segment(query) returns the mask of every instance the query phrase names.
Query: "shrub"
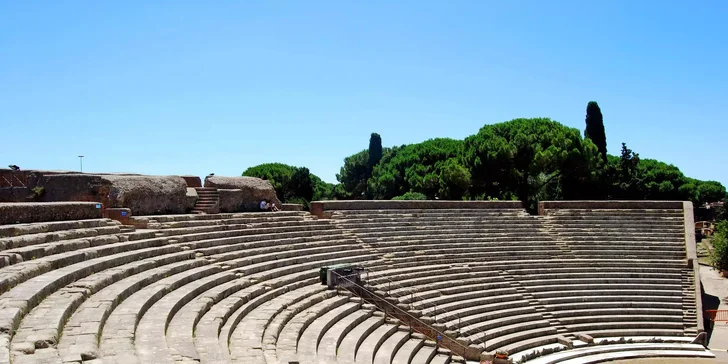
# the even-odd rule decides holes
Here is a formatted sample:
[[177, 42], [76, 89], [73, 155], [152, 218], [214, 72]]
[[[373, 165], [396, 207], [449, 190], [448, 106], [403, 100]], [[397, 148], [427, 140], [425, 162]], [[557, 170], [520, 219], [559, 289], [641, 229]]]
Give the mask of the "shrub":
[[427, 196], [423, 194], [418, 192], [408, 192], [404, 194], [403, 195], [392, 198], [392, 200], [427, 200]]
[[723, 220], [717, 224], [712, 242], [714, 249], [711, 255], [711, 262], [714, 267], [720, 270], [728, 270], [728, 220]]

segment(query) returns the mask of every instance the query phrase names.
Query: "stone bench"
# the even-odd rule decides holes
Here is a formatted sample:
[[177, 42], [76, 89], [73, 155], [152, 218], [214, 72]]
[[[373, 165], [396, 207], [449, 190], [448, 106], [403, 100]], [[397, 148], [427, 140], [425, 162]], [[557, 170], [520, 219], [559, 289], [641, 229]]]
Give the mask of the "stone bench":
[[385, 331], [396, 330], [397, 326], [385, 323], [383, 315], [375, 315], [364, 320], [345, 335], [339, 346], [337, 356], [337, 362], [349, 364], [354, 364], [360, 347], [365, 340], [376, 331], [383, 327]]
[[49, 243], [40, 244], [7, 250], [0, 252], [0, 257], [7, 257], [7, 259], [0, 259], [0, 267], [19, 263], [19, 262], [32, 260], [57, 254], [76, 251], [82, 249], [106, 245], [123, 242], [155, 238], [154, 232], [136, 232], [124, 233], [118, 232], [113, 234], [92, 236], [84, 238], [79, 238], [68, 240], [61, 240]]
[[600, 362], [606, 360], [626, 359], [644, 357], [668, 357], [672, 356], [685, 357], [701, 357], [710, 358], [715, 356], [707, 351], [701, 345], [693, 344], [669, 343], [635, 343], [633, 344], [620, 344], [600, 345], [574, 349], [551, 354], [530, 360], [529, 363], [538, 364], [548, 364], [557, 362], [562, 363], [581, 363]]
[[[162, 229], [166, 229], [192, 227], [205, 227], [225, 225], [243, 225], [254, 224], [258, 225], [289, 224], [313, 223], [317, 221], [305, 221], [302, 216], [279, 216], [269, 215], [266, 217], [232, 217], [224, 219], [185, 220], [179, 221], [158, 222]], [[323, 221], [320, 223], [329, 223]]]
[[520, 341], [524, 341], [544, 336], [554, 335], [557, 334], [556, 328], [548, 325], [548, 321], [533, 321], [500, 328], [496, 331], [492, 331], [487, 333], [478, 333], [467, 337], [472, 343], [481, 344], [486, 343], [485, 350], [490, 351], [505, 347], [507, 345], [514, 344]]
[[487, 281], [499, 281], [498, 276], [485, 274], [476, 272], [465, 272], [463, 273], [451, 273], [446, 275], [447, 279], [444, 282], [442, 276], [438, 275], [423, 276], [423, 277], [399, 280], [388, 282], [382, 282], [379, 284], [369, 284], [369, 286], [388, 292], [391, 297], [400, 297], [416, 293], [422, 290], [429, 289], [435, 289], [452, 285], [454, 281], [458, 281], [468, 279], [481, 279]]
[[91, 296], [75, 311], [64, 327], [58, 347], [61, 358], [77, 360], [84, 358], [88, 360], [98, 357], [98, 338], [102, 335], [102, 330], [109, 316], [121, 302], [142, 288], [158, 281], [168, 276], [173, 275], [208, 264], [205, 260], [190, 259], [159, 266], [161, 262], [154, 264], [154, 268], [130, 276], [110, 285]]
[[[242, 317], [236, 325], [232, 327], [229, 340], [230, 344], [230, 356], [233, 362], [248, 363], [264, 363], [262, 336], [266, 327], [271, 319], [285, 308], [287, 304], [299, 301], [321, 292], [326, 287], [318, 285], [312, 285], [288, 292], [271, 300], [261, 304]], [[245, 328], [239, 330], [238, 327]]]
[[[581, 323], [565, 324], [563, 325], [573, 332], [589, 332], [603, 330], [613, 330], [646, 329], [660, 330], [662, 329], [683, 330], [683, 322], [659, 321], [633, 321], [633, 318], [629, 318], [630, 321], [585, 322]], [[616, 336], [624, 336], [622, 335], [613, 335]]]
[[211, 363], [229, 363], [231, 359], [228, 344], [233, 330], [243, 317], [259, 306], [285, 293], [306, 287], [312, 287], [316, 282], [315, 272], [311, 272], [307, 274], [296, 273], [281, 277], [274, 282], [265, 282], [268, 284], [254, 284], [236, 292], [216, 303], [201, 317], [196, 326], [194, 341], [195, 348], [202, 362]]
[[[314, 280], [318, 277], [316, 267], [344, 262], [354, 262], [369, 259], [370, 255], [357, 256], [334, 254], [322, 254], [318, 256], [304, 257], [296, 257], [289, 260], [289, 265], [283, 265], [271, 262], [272, 266], [279, 266], [278, 268], [268, 269], [260, 269], [260, 274], [250, 277], [258, 281], [264, 280], [285, 275], [291, 275], [297, 282], [304, 278]], [[216, 340], [219, 328], [223, 327], [220, 333], [221, 341], [227, 345], [227, 339], [223, 339], [226, 329], [228, 333], [238, 324], [236, 320], [240, 320], [247, 312], [245, 307], [253, 306], [238, 307], [240, 302], [238, 294], [232, 294], [231, 296], [217, 303], [203, 316], [198, 325], [198, 332], [207, 332], [204, 342], [208, 346], [212, 340], [211, 336], [214, 331]], [[225, 354], [217, 350], [208, 350], [205, 354], [215, 358], [224, 358]], [[203, 355], [196, 339], [196, 346], [201, 356]], [[224, 320], [217, 321], [219, 317], [224, 317]], [[295, 273], [305, 272], [303, 276]]]
[[542, 287], [558, 285], [567, 288], [573, 285], [582, 285], [587, 284], [596, 286], [600, 284], [622, 284], [626, 286], [629, 284], [640, 284], [663, 285], [666, 287], [675, 288], [681, 284], [681, 278], [652, 278], [648, 279], [628, 277], [618, 276], [592, 277], [543, 278], [536, 276], [536, 278], [528, 279], [522, 278], [518, 280], [520, 285], [528, 289], [535, 286]]
[[449, 302], [443, 302], [435, 300], [431, 300], [425, 305], [419, 305], [422, 315], [427, 316], [437, 316], [439, 322], [450, 320], [476, 314], [484, 313], [505, 308], [527, 305], [521, 294], [516, 293], [515, 289], [504, 288], [496, 291], [489, 295], [478, 294], [471, 298], [467, 297]]
[[632, 310], [644, 310], [650, 312], [666, 312], [674, 310], [682, 310], [682, 300], [677, 296], [666, 297], [654, 296], [603, 296], [595, 297], [590, 297], [558, 297], [558, 302], [554, 302], [555, 300], [542, 299], [538, 300], [555, 316], [560, 316], [562, 311], [567, 311], [562, 315], [578, 314], [581, 312], [586, 313], [614, 310], [621, 312]]
[[454, 302], [485, 297], [500, 296], [511, 294], [516, 294], [516, 289], [506, 282], [480, 282], [475, 280], [470, 283], [455, 285], [461, 282], [453, 282], [453, 285], [439, 289], [428, 290], [419, 292], [410, 296], [406, 295], [399, 298], [399, 302], [406, 304], [412, 304], [414, 308], [420, 310], [435, 306], [440, 306]]
[[681, 328], [677, 329], [659, 328], [661, 329], [649, 328], [624, 328], [612, 329], [603, 328], [599, 329], [593, 329], [586, 331], [580, 331], [595, 338], [608, 337], [635, 337], [640, 336], [653, 337], [674, 336], [672, 337], [681, 336], [685, 336], [685, 331]]
[[[220, 285], [233, 281], [238, 277], [233, 272], [223, 271], [190, 282], [166, 294], [155, 302], [151, 306], [143, 315], [139, 321], [135, 332], [134, 341], [137, 355], [142, 362], [169, 363], [174, 363], [172, 352], [167, 345], [166, 332], [168, 325], [182, 307], [195, 298]], [[187, 348], [178, 346], [177, 349], [192, 349], [183, 351], [177, 350], [175, 354], [195, 360], [198, 356], [193, 352], [194, 346]], [[193, 330], [191, 326], [189, 332], [170, 332], [171, 340], [178, 340], [183, 341], [187, 337], [191, 338]], [[186, 311], [195, 316], [195, 312]], [[173, 335], [176, 333], [182, 336]]]
[[460, 328], [469, 332], [482, 331], [494, 327], [503, 321], [502, 319], [510, 317], [514, 315], [518, 316], [522, 316], [530, 320], [536, 317], [539, 321], [543, 318], [532, 315], [537, 312], [534, 307], [529, 305], [527, 301], [519, 300], [507, 300], [505, 301], [498, 301], [491, 303], [485, 303], [481, 306], [471, 306], [459, 309], [443, 312], [435, 316], [429, 316], [430, 319], [435, 318], [437, 322], [446, 326], [447, 330], [451, 331]]
[[376, 352], [388, 338], [399, 331], [399, 324], [395, 324], [391, 325], [381, 325], [364, 338], [364, 339], [356, 352], [356, 364], [368, 364], [373, 363]]
[[589, 323], [622, 322], [630, 321], [639, 322], [645, 321], [650, 322], [677, 322], [682, 324], [683, 316], [683, 312], [664, 312], [668, 314], [659, 315], [654, 312], [634, 311], [622, 310], [622, 312], [592, 312], [591, 314], [580, 312], [576, 312], [582, 315], [577, 315], [572, 311], [563, 311], [558, 317], [559, 322], [565, 325], [585, 324]]
[[285, 321], [285, 327], [279, 326], [279, 331], [269, 335], [268, 330], [264, 336], [264, 343], [266, 343], [266, 355], [269, 362], [312, 361], [317, 357], [318, 345], [325, 332], [342, 318], [361, 308], [361, 301], [352, 302], [349, 295], [345, 296], [340, 296], [312, 307], [304, 312], [299, 313]]
[[[417, 361], [413, 361], [413, 359], [424, 346], [425, 340], [420, 339], [416, 339], [414, 335], [412, 338], [404, 343], [396, 352], [392, 359], [391, 364], [404, 364], [417, 363]], [[420, 362], [425, 363], [424, 360]]]
[[364, 309], [357, 309], [336, 321], [324, 334], [318, 344], [317, 351], [317, 356], [320, 362], [335, 362], [338, 349], [345, 336], [353, 329], [364, 321], [372, 317], [372, 311]]
[[464, 318], [465, 322], [458, 320], [453, 320], [445, 323], [449, 331], [459, 335], [468, 336], [473, 335], [502, 327], [506, 327], [521, 324], [517, 327], [530, 327], [529, 322], [543, 321], [542, 315], [536, 312], [530, 307], [517, 307], [515, 308], [503, 310], [503, 314], [497, 314], [497, 311], [488, 313], [490, 315], [475, 315]]
[[[297, 359], [296, 350], [301, 351], [302, 358], [313, 359], [316, 355], [316, 349], [315, 345], [318, 341], [319, 333], [313, 333], [311, 323], [325, 313], [334, 312], [349, 302], [349, 295], [337, 296], [335, 291], [325, 291], [322, 300], [315, 299], [301, 300], [289, 306], [280, 314], [275, 316], [267, 326], [263, 335], [262, 345], [266, 362], [289, 362]], [[297, 330], [288, 331], [287, 334], [298, 334], [289, 336], [282, 336], [283, 329], [298, 317], [293, 326], [297, 326]], [[303, 350], [302, 342], [315, 342], [312, 350]]]
[[274, 214], [267, 212], [254, 212], [232, 213], [206, 214], [186, 214], [164, 215], [155, 215], [133, 216], [132, 220], [143, 221], [155, 221], [161, 223], [165, 222], [180, 221], [216, 220], [222, 220], [234, 218], [272, 218], [289, 217], [293, 216], [302, 217], [308, 214], [304, 212], [286, 211], [282, 211]]
[[219, 265], [205, 265], [175, 274], [142, 288], [125, 299], [109, 316], [103, 328], [99, 343], [99, 352], [104, 361], [110, 360], [122, 362], [128, 357], [134, 356], [134, 362], [138, 362], [134, 341], [137, 326], [149, 308], [156, 302], [163, 298], [166, 294], [195, 281], [221, 272], [228, 281], [236, 278], [234, 272], [224, 271]]
[[10, 249], [27, 247], [42, 244], [74, 239], [100, 236], [120, 233], [121, 229], [119, 225], [108, 224], [104, 226], [93, 227], [59, 231], [36, 233], [3, 238], [0, 239], [0, 249], [5, 250]]
[[[392, 361], [395, 355], [403, 345], [411, 339], [411, 331], [400, 328], [398, 331], [394, 333], [381, 343], [380, 347], [376, 351], [373, 358], [373, 364], [391, 364]], [[420, 342], [423, 340], [415, 340]]]
[[[84, 261], [61, 268], [52, 270], [47, 273], [28, 280], [12, 289], [0, 298], [0, 302], [3, 306], [2, 314], [5, 319], [1, 324], [11, 330], [17, 329], [21, 317], [40, 304], [42, 300], [70, 283], [89, 276], [96, 272], [124, 265], [140, 260], [166, 254], [178, 252], [180, 248], [173, 246], [163, 246], [129, 251]], [[77, 305], [85, 296], [105, 287], [109, 280], [90, 278], [92, 284], [71, 289], [72, 295], [60, 298], [70, 306]], [[36, 346], [44, 347], [55, 343], [60, 329], [60, 324], [56, 324], [56, 329], [40, 331], [32, 335]], [[64, 322], [71, 312], [57, 310], [53, 312], [53, 316], [47, 318], [49, 323], [56, 321]], [[111, 280], [120, 279], [124, 275], [112, 275]], [[17, 302], [15, 307], [8, 307], [7, 303], [1, 302]], [[42, 312], [37, 315], [43, 315], [48, 313]], [[22, 301], [23, 305], [16, 305]]]
[[99, 219], [76, 220], [62, 221], [55, 221], [17, 224], [4, 225], [0, 225], [0, 240], [8, 238], [26, 235], [41, 234], [46, 234], [56, 232], [63, 232], [78, 229], [87, 229], [115, 225], [119, 224], [110, 219], [101, 218]]

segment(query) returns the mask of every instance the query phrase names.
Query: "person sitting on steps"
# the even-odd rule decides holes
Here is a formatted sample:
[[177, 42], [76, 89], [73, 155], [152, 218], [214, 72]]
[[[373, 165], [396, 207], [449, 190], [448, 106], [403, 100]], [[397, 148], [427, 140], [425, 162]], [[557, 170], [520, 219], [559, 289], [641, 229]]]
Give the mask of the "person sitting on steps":
[[273, 203], [266, 199], [265, 199], [261, 201], [260, 205], [260, 209], [263, 211], [272, 211], [277, 212], [275, 211], [280, 211], [278, 207]]

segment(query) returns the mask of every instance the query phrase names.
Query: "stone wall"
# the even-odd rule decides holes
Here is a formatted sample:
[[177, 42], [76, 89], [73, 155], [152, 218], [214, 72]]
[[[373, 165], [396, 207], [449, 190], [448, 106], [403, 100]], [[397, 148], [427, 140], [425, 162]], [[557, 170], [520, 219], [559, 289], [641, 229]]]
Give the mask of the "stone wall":
[[695, 282], [696, 310], [696, 315], [698, 331], [700, 333], [705, 331], [702, 303], [702, 293], [700, 285], [700, 274], [694, 226], [695, 224], [693, 204], [688, 201], [682, 202], [683, 206], [685, 234], [686, 252], [689, 267], [693, 270]]
[[539, 215], [544, 215], [548, 214], [548, 210], [557, 209], [683, 209], [683, 201], [648, 201], [646, 200], [616, 201], [584, 200], [582, 201], [543, 201], [539, 202]]
[[0, 187], [0, 202], [29, 202], [33, 197], [33, 193], [30, 188], [24, 187]]
[[333, 201], [317, 201], [311, 202], [310, 211], [313, 214], [325, 219], [325, 212], [335, 210], [372, 210], [395, 209], [512, 209], [524, 209], [524, 204], [520, 201], [461, 201], [439, 200], [337, 200]]
[[196, 176], [181, 176], [185, 181], [187, 185], [187, 187], [195, 188], [196, 187], [202, 187], [202, 183], [200, 177]]
[[0, 188], [5, 187], [27, 187], [28, 183], [28, 177], [29, 171], [19, 170], [21, 171], [15, 171], [10, 169], [4, 168], [0, 168]]
[[[258, 211], [260, 202], [264, 199], [269, 200], [277, 205], [281, 204], [272, 185], [269, 181], [253, 177], [235, 177], [209, 176], [205, 178], [204, 186], [207, 187], [217, 188], [220, 193], [220, 200], [221, 212]], [[224, 211], [229, 209], [237, 209], [237, 211]]]
[[[219, 199], [219, 209], [221, 213], [229, 213], [246, 211], [245, 209], [246, 207], [244, 201], [244, 192], [240, 189], [218, 189]], [[247, 210], [250, 211], [255, 211], [253, 210]]]
[[69, 202], [37, 203], [0, 203], [0, 225], [19, 223], [44, 222], [53, 221], [76, 220], [102, 218], [102, 209], [100, 204], [96, 202]]
[[170, 214], [179, 214], [187, 212], [187, 191], [186, 182], [180, 176], [151, 176], [120, 174], [106, 174], [102, 175], [90, 174], [33, 172], [30, 176], [31, 185], [43, 187], [45, 192], [41, 200], [45, 202], [60, 201], [99, 201], [107, 207], [118, 208], [130, 208], [135, 215]]

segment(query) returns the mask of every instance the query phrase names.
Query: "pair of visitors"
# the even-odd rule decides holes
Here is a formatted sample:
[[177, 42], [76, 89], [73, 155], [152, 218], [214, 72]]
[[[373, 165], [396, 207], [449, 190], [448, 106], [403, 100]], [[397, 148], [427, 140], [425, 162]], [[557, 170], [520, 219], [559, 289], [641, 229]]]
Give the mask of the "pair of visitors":
[[280, 211], [278, 207], [273, 203], [266, 199], [265, 199], [260, 202], [260, 209], [263, 211], [272, 211], [277, 212], [275, 211]]

